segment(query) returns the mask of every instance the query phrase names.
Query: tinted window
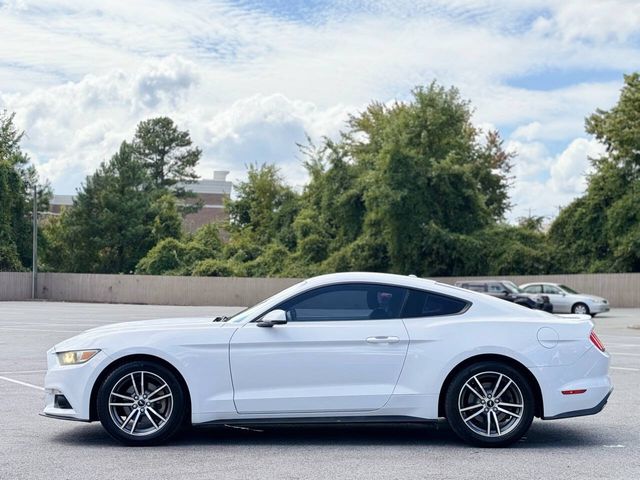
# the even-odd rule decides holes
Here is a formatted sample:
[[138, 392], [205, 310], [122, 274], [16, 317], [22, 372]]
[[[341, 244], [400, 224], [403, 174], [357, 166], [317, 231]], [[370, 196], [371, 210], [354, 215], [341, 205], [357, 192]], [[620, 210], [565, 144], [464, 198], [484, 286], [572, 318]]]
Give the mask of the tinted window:
[[523, 290], [527, 293], [537, 294], [538, 293], [542, 293], [542, 286], [540, 285], [531, 285], [527, 287]]
[[580, 294], [577, 291], [565, 285], [560, 285], [561, 288], [566, 292], [570, 294]]
[[490, 283], [489, 286], [488, 291], [492, 293], [502, 293], [505, 291], [505, 287], [501, 284], [495, 283]]
[[480, 283], [465, 283], [460, 285], [462, 286], [460, 287], [470, 290], [478, 292], [485, 292], [487, 291], [486, 286], [486, 284]]
[[548, 285], [543, 285], [544, 293], [551, 294], [560, 294], [560, 290], [557, 287]]
[[512, 293], [521, 293], [522, 291], [516, 284], [510, 281], [505, 281], [501, 283], [506, 289]]
[[324, 287], [301, 294], [275, 307], [286, 311], [290, 321], [328, 321], [351, 320], [385, 319], [398, 318], [404, 301], [406, 290], [396, 287], [373, 284], [343, 284]]
[[403, 312], [403, 318], [449, 315], [456, 314], [464, 310], [469, 303], [460, 299], [428, 292], [415, 290], [409, 290], [409, 294]]

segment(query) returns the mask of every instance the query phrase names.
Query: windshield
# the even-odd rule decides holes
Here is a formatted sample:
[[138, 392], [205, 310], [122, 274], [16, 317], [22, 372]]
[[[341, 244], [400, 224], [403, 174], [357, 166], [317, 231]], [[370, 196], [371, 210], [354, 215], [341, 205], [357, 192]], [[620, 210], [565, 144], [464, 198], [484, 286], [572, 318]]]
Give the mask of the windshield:
[[565, 285], [559, 285], [560, 288], [566, 292], [570, 294], [578, 294], [580, 293], [571, 288]]
[[510, 281], [506, 281], [502, 282], [506, 289], [511, 293], [522, 293], [522, 291], [517, 285]]
[[248, 318], [257, 315], [263, 307], [265, 303], [272, 301], [279, 301], [276, 299], [284, 298], [288, 297], [294, 291], [300, 288], [300, 286], [305, 284], [307, 282], [302, 280], [302, 282], [295, 284], [268, 298], [251, 307], [241, 311], [228, 319], [227, 321], [231, 323], [240, 323], [244, 321]]

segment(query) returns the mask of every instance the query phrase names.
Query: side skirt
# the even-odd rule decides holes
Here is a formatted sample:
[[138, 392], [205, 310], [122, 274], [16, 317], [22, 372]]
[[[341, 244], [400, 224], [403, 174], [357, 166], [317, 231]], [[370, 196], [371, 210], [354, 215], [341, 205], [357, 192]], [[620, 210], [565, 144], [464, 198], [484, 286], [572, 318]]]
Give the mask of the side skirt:
[[426, 419], [417, 417], [405, 416], [337, 416], [333, 417], [289, 417], [267, 418], [242, 418], [224, 419], [195, 424], [194, 427], [202, 427], [220, 425], [280, 425], [303, 424], [375, 424], [398, 423], [436, 423], [439, 419]]

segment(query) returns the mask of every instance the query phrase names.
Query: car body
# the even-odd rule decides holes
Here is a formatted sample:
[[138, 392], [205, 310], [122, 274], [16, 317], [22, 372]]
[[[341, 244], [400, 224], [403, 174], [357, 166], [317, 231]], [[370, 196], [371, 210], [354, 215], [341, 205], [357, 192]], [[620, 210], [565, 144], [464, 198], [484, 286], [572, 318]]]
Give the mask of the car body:
[[482, 293], [523, 306], [528, 308], [542, 310], [548, 312], [553, 312], [553, 307], [549, 298], [544, 295], [532, 295], [526, 294], [515, 284], [508, 280], [497, 280], [490, 279], [486, 280], [467, 280], [455, 282], [455, 286]]
[[613, 387], [608, 374], [609, 356], [596, 338], [589, 316], [560, 318], [541, 311], [528, 309], [479, 293], [416, 277], [374, 273], [338, 273], [307, 279], [232, 317], [169, 319], [130, 322], [99, 327], [62, 342], [47, 352], [48, 370], [45, 380], [45, 416], [82, 421], [100, 420], [110, 434], [126, 444], [148, 444], [164, 442], [185, 423], [197, 425], [302, 422], [384, 422], [431, 421], [445, 416], [456, 433], [466, 441], [483, 446], [502, 446], [516, 441], [526, 432], [534, 416], [552, 419], [596, 413], [602, 409]]
[[525, 293], [534, 297], [541, 295], [548, 296], [553, 306], [553, 313], [568, 313], [587, 314], [594, 316], [597, 314], [607, 312], [610, 310], [609, 302], [604, 298], [592, 295], [579, 293], [573, 289], [563, 284], [547, 282], [537, 282], [521, 285], [520, 287]]

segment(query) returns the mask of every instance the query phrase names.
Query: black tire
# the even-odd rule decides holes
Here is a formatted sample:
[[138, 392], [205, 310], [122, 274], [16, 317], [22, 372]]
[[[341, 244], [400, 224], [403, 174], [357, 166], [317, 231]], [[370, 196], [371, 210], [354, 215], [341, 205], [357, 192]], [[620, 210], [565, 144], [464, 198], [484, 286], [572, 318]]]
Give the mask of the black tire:
[[579, 302], [573, 305], [571, 310], [573, 314], [575, 314], [578, 307], [584, 307], [585, 311], [585, 314], [590, 315], [590, 311], [589, 307], [585, 304], [581, 302]]
[[[123, 365], [113, 370], [100, 385], [97, 395], [97, 411], [100, 421], [107, 432], [115, 439], [124, 444], [144, 446], [161, 444], [176, 434], [183, 424], [187, 410], [186, 397], [183, 387], [173, 372], [158, 363], [150, 361], [135, 361]], [[144, 397], [161, 386], [164, 381], [167, 386], [151, 397]], [[119, 397], [123, 398], [123, 406], [113, 406]], [[141, 392], [141, 382], [146, 382], [145, 393]], [[133, 398], [135, 394], [135, 400], [132, 404], [125, 397]], [[158, 399], [162, 397], [167, 397], [155, 402], [154, 398]], [[114, 396], [115, 387], [119, 393]], [[124, 421], [132, 415], [128, 422]], [[113, 400], [110, 406], [110, 396]]]
[[[445, 399], [445, 413], [449, 424], [458, 437], [468, 443], [483, 447], [504, 447], [518, 441], [529, 429], [533, 419], [535, 410], [535, 397], [527, 379], [516, 369], [504, 363], [496, 361], [485, 361], [468, 366], [456, 374], [448, 386]], [[484, 386], [481, 390], [479, 386], [473, 389], [481, 395], [489, 395], [483, 401], [467, 386], [467, 382], [474, 382], [469, 385], [476, 385], [474, 377]], [[521, 401], [523, 406], [519, 409], [512, 407], [500, 407], [500, 403]], [[489, 426], [489, 437], [480, 431], [483, 422]], [[501, 393], [503, 386], [508, 383], [507, 379], [512, 381], [514, 385]], [[490, 379], [494, 378], [498, 388], [493, 392]], [[495, 401], [494, 393], [501, 394], [498, 402], [493, 404], [491, 397]], [[477, 405], [466, 406], [465, 399], [469, 400]], [[467, 408], [468, 413], [461, 412], [460, 408]], [[504, 410], [514, 412], [508, 416]], [[499, 430], [501, 422], [504, 431]], [[477, 418], [471, 417], [474, 413]], [[499, 422], [496, 428], [495, 421]]]

